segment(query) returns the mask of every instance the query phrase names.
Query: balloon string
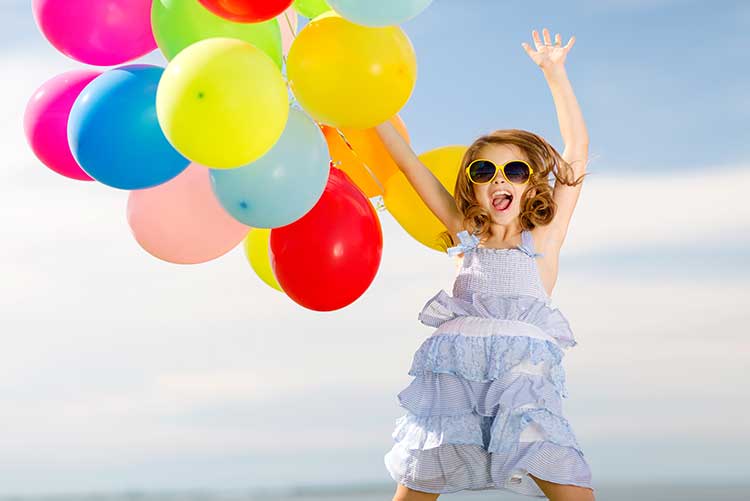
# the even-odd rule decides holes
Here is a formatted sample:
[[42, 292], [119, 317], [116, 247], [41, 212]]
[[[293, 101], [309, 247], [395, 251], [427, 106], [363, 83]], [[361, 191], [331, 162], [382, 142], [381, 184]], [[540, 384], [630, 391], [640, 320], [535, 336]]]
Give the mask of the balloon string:
[[[293, 39], [292, 41], [296, 40], [297, 36], [288, 15], [286, 9], [283, 14]], [[285, 79], [288, 91], [292, 94], [293, 98], [291, 99], [293, 103], [297, 98], [293, 96], [293, 92], [290, 85], [287, 74], [287, 77]], [[287, 57], [282, 50], [282, 57], [286, 71], [288, 72]]]
[[[345, 144], [360, 162], [367, 172], [377, 185], [380, 190], [381, 195], [376, 196], [377, 200], [375, 204], [379, 211], [385, 209], [382, 196], [385, 192], [384, 186], [367, 164], [357, 153], [348, 140], [343, 132], [338, 128], [334, 127], [334, 128]], [[293, 38], [293, 41], [296, 40], [297, 36], [288, 15], [286, 10], [283, 14]], [[283, 56], [284, 64], [286, 67], [287, 61], [286, 56]], [[293, 94], [287, 78], [287, 86], [292, 94]], [[340, 164], [340, 162], [336, 162], [335, 164]]]
[[343, 132], [340, 129], [336, 128], [335, 129], [345, 144], [359, 160], [368, 173], [379, 187], [381, 194], [386, 192], [385, 191], [384, 187], [380, 181], [367, 164], [358, 154], [347, 139]]
[[284, 17], [286, 21], [289, 28], [290, 33], [292, 34], [293, 38], [296, 38], [295, 30], [293, 27], [288, 15], [287, 11], [284, 11]]

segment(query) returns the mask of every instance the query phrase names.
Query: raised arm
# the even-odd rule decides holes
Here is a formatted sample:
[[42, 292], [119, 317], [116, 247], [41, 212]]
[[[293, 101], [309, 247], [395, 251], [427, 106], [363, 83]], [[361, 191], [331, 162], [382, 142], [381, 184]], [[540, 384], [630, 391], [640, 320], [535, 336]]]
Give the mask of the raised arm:
[[376, 131], [396, 164], [405, 176], [425, 204], [452, 234], [456, 234], [463, 229], [463, 221], [452, 195], [435, 176], [419, 159], [408, 144], [396, 130], [390, 122], [386, 121], [376, 127]]
[[[540, 39], [537, 30], [532, 31], [536, 51], [532, 50], [527, 43], [521, 43], [527, 53], [542, 70], [551, 91], [556, 109], [558, 121], [565, 147], [561, 157], [572, 165], [574, 179], [578, 179], [585, 171], [588, 157], [589, 139], [583, 116], [564, 67], [565, 57], [575, 42], [575, 36], [571, 37], [567, 45], [562, 46], [561, 35], [557, 34], [553, 46], [548, 29], [543, 28], [544, 44]], [[564, 240], [582, 185], [572, 186], [565, 185], [556, 181], [553, 193], [553, 198], [557, 206], [555, 217], [549, 226], [547, 234], [547, 244], [560, 248]]]

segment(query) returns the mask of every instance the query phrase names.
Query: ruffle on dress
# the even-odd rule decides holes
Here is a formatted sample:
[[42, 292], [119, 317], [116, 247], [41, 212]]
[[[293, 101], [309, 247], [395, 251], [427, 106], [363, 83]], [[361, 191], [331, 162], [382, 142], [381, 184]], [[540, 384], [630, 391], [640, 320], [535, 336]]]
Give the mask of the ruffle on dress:
[[521, 494], [544, 497], [543, 493], [528, 473], [548, 481], [592, 488], [590, 469], [571, 426], [562, 414], [561, 396], [542, 375], [510, 372], [495, 380], [484, 382], [473, 382], [452, 374], [425, 373], [417, 377], [398, 397], [406, 413], [397, 419], [392, 436], [396, 443], [383, 459], [393, 480], [413, 489], [425, 492], [448, 493], [463, 490], [482, 490], [504, 488]]
[[426, 372], [415, 377], [409, 385], [398, 394], [399, 405], [418, 417], [435, 416], [456, 416], [474, 413], [481, 416], [492, 417], [506, 409], [516, 408], [525, 405], [533, 405], [546, 408], [558, 415], [562, 415], [562, 397], [558, 391], [544, 379], [543, 375], [515, 372], [506, 374], [496, 379], [484, 382], [470, 381], [462, 377], [451, 374]]
[[573, 347], [577, 344], [568, 321], [559, 309], [550, 306], [538, 298], [528, 295], [506, 296], [487, 294], [477, 292], [471, 293], [471, 300], [469, 301], [449, 295], [445, 290], [441, 290], [427, 302], [419, 314], [419, 321], [428, 326], [437, 327], [444, 323], [462, 316], [496, 319], [507, 322], [512, 321], [529, 325], [554, 338], [561, 348]]
[[467, 490], [478, 491], [493, 489], [506, 489], [519, 494], [544, 498], [544, 494], [528, 473], [551, 482], [593, 488], [589, 466], [582, 455], [574, 449], [547, 441], [521, 442], [514, 453], [500, 452], [490, 453], [479, 445], [446, 444], [430, 449], [408, 449], [397, 443], [384, 458], [386, 467], [396, 481], [412, 489], [434, 493], [450, 493]]
[[524, 336], [504, 336], [500, 335], [480, 336], [472, 336], [464, 334], [443, 334], [431, 336], [424, 341], [415, 353], [408, 374], [412, 376], [419, 376], [428, 372], [454, 374], [471, 381], [488, 382], [499, 378], [522, 364], [535, 366], [533, 370], [540, 371], [563, 397], [567, 397], [564, 369], [560, 363], [563, 355], [561, 349], [552, 341]]
[[409, 412], [397, 419], [396, 426], [392, 436], [401, 446], [410, 449], [430, 449], [446, 444], [480, 445], [490, 452], [512, 452], [517, 450], [522, 432], [533, 423], [542, 431], [535, 430], [543, 439], [566, 447], [570, 447], [582, 453], [569, 424], [565, 418], [545, 408], [540, 407], [503, 410], [495, 416], [481, 416], [474, 413], [455, 416], [417, 416]]

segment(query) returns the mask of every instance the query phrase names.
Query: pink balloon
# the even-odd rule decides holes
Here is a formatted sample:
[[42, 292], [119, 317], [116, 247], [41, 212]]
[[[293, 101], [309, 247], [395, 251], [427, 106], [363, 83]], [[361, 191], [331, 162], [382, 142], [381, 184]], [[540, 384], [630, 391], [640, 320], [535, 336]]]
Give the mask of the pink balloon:
[[193, 163], [172, 180], [154, 187], [130, 192], [127, 207], [127, 219], [134, 237], [142, 248], [154, 256], [165, 261], [178, 264], [196, 264], [212, 260], [230, 251], [244, 239], [250, 228], [231, 217], [221, 206], [212, 191], [208, 168]]
[[62, 53], [78, 61], [92, 65], [105, 66], [117, 65], [145, 55], [157, 47], [152, 33], [150, 16], [152, 0], [33, 0], [32, 7], [37, 24], [47, 39]]
[[49, 80], [37, 89], [27, 104], [24, 117], [24, 127], [27, 140], [36, 156], [48, 167], [59, 174], [73, 179], [89, 181], [93, 180], [87, 173], [83, 171], [74, 158], [69, 147], [67, 135], [67, 125], [70, 112], [74, 102], [85, 86], [102, 72], [92, 70], [74, 70], [59, 75]]
[[288, 9], [277, 17], [281, 32], [282, 40], [282, 51], [284, 55], [288, 54], [290, 47], [296, 36], [298, 27], [298, 16], [296, 11], [292, 5]]

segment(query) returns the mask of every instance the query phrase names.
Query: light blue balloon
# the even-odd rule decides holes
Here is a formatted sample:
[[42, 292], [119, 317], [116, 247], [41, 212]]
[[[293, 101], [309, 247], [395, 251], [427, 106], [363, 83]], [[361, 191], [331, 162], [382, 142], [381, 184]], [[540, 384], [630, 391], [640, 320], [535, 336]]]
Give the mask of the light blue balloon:
[[376, 1], [360, 0], [327, 0], [330, 6], [343, 17], [357, 24], [368, 26], [387, 26], [400, 24], [418, 15], [430, 5], [433, 0], [380, 0]]
[[157, 120], [156, 109], [156, 90], [164, 69], [157, 66], [139, 64], [120, 67], [105, 72], [89, 83], [75, 100], [70, 112], [67, 131], [69, 144], [74, 157], [84, 171], [97, 181], [116, 188], [127, 190], [149, 188], [163, 183], [173, 178], [186, 169], [190, 161], [177, 152], [166, 139]]
[[209, 169], [213, 192], [226, 211], [238, 221], [256, 228], [276, 228], [290, 224], [305, 215], [320, 199], [328, 182], [330, 156], [325, 138], [319, 127], [302, 111], [291, 107], [287, 124], [280, 138], [268, 153], [248, 165], [232, 169]]

